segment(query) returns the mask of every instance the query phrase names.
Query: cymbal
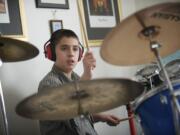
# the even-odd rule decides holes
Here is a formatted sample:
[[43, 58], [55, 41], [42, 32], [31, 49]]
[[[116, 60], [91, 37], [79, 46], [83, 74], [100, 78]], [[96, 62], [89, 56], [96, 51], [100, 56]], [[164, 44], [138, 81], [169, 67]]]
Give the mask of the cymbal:
[[29, 43], [24, 41], [22, 41], [15, 39], [4, 37], [0, 37], [0, 59], [4, 62], [13, 62], [25, 60], [30, 59], [38, 55], [39, 54], [39, 50], [36, 47]]
[[[134, 65], [145, 64], [150, 63], [155, 60], [155, 56], [152, 51], [150, 44], [150, 41], [154, 41], [158, 42], [161, 46], [159, 49], [159, 53], [161, 57], [166, 56], [180, 49], [180, 37], [179, 39], [180, 31], [180, 25], [179, 21], [180, 15], [180, 2], [174, 3], [166, 3], [157, 5], [141, 10], [130, 16], [126, 19], [121, 22], [108, 33], [103, 41], [100, 51], [102, 58], [106, 61], [111, 64], [118, 65]], [[148, 34], [147, 32], [148, 29]]]
[[94, 79], [94, 80], [74, 82], [62, 85], [62, 86], [45, 90], [39, 93], [33, 95], [25, 99], [19, 103], [16, 107], [16, 113], [24, 117], [39, 120], [60, 120], [72, 118], [82, 114], [90, 114], [100, 112], [114, 108], [119, 106], [124, 105], [132, 101], [143, 92], [143, 87], [140, 83], [127, 79]]

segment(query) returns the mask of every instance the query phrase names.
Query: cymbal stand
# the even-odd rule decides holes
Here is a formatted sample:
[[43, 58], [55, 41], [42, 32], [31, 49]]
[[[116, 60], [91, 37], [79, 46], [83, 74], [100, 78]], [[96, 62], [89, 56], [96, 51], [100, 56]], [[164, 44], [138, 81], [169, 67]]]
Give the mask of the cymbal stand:
[[150, 44], [151, 48], [155, 55], [162, 70], [164, 74], [167, 85], [170, 91], [170, 95], [172, 99], [171, 102], [173, 116], [175, 129], [176, 131], [175, 130], [176, 135], [180, 135], [180, 128], [179, 128], [180, 126], [179, 119], [178, 115], [180, 115], [180, 106], [178, 102], [177, 97], [178, 95], [175, 94], [174, 89], [167, 73], [167, 72], [164, 67], [162, 61], [162, 59], [159, 53], [159, 50], [158, 49], [162, 46], [158, 43], [153, 41], [150, 41]]
[[[7, 118], [5, 106], [4, 98], [2, 89], [1, 84], [1, 80], [0, 82], [0, 108], [2, 112], [1, 111], [2, 115], [2, 125], [0, 125], [0, 127], [2, 127], [0, 130], [2, 129], [3, 131], [2, 130], [3, 135], [9, 135], [8, 123]], [[0, 59], [0, 68], [2, 64], [1, 58]], [[1, 134], [1, 130], [0, 132]]]
[[130, 117], [129, 121], [130, 131], [131, 135], [137, 135], [137, 133], [135, 127], [133, 118], [133, 114], [130, 104], [127, 104], [126, 107], [128, 115], [128, 117]]

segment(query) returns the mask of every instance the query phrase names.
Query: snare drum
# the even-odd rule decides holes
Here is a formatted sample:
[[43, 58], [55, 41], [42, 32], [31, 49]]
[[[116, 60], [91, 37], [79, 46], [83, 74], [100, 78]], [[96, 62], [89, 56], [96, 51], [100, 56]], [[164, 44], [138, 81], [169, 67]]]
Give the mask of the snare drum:
[[[142, 127], [143, 131], [145, 135], [175, 135], [175, 129], [173, 119], [173, 115], [172, 111], [171, 102], [170, 92], [166, 86], [162, 85], [157, 88], [150, 91], [149, 91], [136, 100], [133, 105], [134, 107], [135, 113], [140, 119], [140, 123]], [[180, 91], [180, 80], [177, 80], [172, 82], [174, 90], [175, 91]], [[178, 116], [178, 119], [180, 123], [180, 116]], [[180, 97], [178, 100], [179, 104], [180, 102]]]

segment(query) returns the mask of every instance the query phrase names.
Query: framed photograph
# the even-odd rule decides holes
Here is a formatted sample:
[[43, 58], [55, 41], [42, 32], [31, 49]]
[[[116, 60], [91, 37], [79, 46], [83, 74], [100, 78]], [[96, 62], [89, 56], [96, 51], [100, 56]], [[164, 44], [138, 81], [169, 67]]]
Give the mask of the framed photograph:
[[36, 7], [41, 8], [54, 8], [65, 9], [69, 9], [69, 4], [68, 0], [36, 0]]
[[63, 24], [62, 20], [50, 20], [49, 22], [50, 26], [50, 30], [51, 34], [55, 31], [59, 29], [62, 29], [63, 28]]
[[0, 2], [1, 6], [2, 6], [0, 10], [1, 10], [0, 15], [0, 33], [4, 36], [16, 38], [25, 38], [25, 24], [24, 13], [23, 0], [0, 0]]
[[120, 4], [119, 0], [78, 0], [78, 7], [80, 16], [80, 20], [84, 37], [85, 42], [89, 44], [91, 46], [96, 46], [100, 45], [108, 32], [120, 22]]

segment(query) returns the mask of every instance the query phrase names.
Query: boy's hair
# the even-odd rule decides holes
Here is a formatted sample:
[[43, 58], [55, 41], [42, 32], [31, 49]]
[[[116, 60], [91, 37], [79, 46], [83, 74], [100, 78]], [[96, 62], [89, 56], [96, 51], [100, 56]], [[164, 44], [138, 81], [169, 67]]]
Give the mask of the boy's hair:
[[79, 53], [80, 51], [78, 61], [80, 60], [83, 54], [84, 50], [84, 49], [80, 42], [79, 41], [78, 37], [72, 30], [66, 29], [61, 29], [59, 30], [58, 30], [52, 33], [51, 38], [45, 43], [44, 48], [45, 57], [46, 57], [51, 60], [54, 61], [56, 60], [55, 48], [58, 42], [64, 37], [72, 37], [77, 39], [79, 43], [80, 47], [78, 48], [80, 48]]

